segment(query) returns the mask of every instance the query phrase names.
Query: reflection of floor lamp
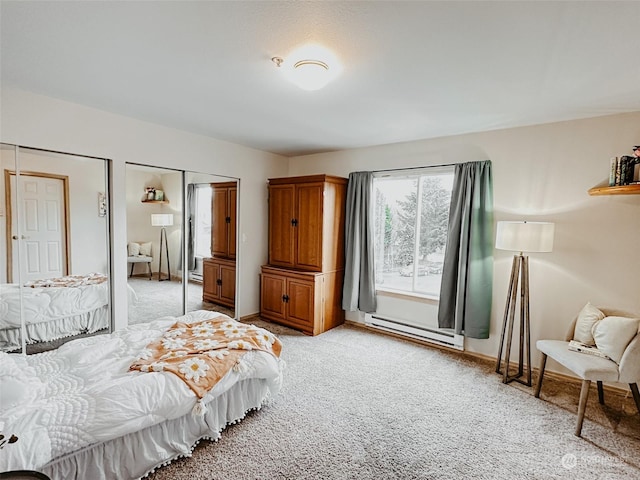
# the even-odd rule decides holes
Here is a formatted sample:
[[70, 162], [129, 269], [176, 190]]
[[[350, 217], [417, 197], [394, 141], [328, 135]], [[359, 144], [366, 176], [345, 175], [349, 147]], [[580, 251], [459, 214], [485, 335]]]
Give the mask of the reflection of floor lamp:
[[[528, 257], [523, 255], [523, 252], [551, 252], [553, 247], [554, 229], [554, 224], [546, 222], [512, 222], [500, 221], [497, 226], [496, 241], [496, 249], [520, 252], [514, 255], [501, 335], [499, 351], [496, 364], [496, 372], [503, 375], [503, 383], [508, 383], [514, 380], [527, 386], [531, 386], [530, 318], [529, 311], [529, 284]], [[517, 373], [511, 376], [509, 372], [509, 364], [519, 283], [520, 281], [520, 315], [519, 338], [519, 359]], [[522, 380], [524, 373], [524, 355], [525, 345], [527, 354], [526, 363], [527, 363], [526, 380]], [[502, 355], [505, 337], [505, 332], [507, 340], [506, 351], [503, 360]]]
[[[170, 266], [166, 229], [165, 227], [173, 225], [173, 214], [151, 214], [151, 222], [152, 226], [157, 226], [161, 227], [160, 238], [160, 251], [158, 271], [158, 281], [169, 280], [171, 279]], [[167, 278], [162, 278], [162, 266], [163, 244], [167, 262]]]

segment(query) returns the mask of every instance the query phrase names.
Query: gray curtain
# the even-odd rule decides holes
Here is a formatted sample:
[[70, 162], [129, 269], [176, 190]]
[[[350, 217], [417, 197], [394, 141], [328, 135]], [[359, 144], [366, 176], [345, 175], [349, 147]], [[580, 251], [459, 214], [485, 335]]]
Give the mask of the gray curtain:
[[373, 207], [372, 203], [373, 189], [373, 172], [354, 172], [349, 175], [346, 202], [345, 237], [345, 270], [342, 305], [344, 310], [351, 311], [375, 312], [377, 305], [375, 291], [375, 287]]
[[467, 337], [484, 339], [489, 337], [493, 279], [493, 191], [491, 162], [487, 160], [456, 165], [450, 210], [447, 245], [444, 261], [438, 315], [439, 328], [453, 328], [457, 334], [463, 334]]
[[195, 254], [195, 233], [196, 195], [196, 184], [191, 183], [187, 185], [187, 211], [188, 215], [187, 222], [187, 270], [192, 271], [196, 269]]

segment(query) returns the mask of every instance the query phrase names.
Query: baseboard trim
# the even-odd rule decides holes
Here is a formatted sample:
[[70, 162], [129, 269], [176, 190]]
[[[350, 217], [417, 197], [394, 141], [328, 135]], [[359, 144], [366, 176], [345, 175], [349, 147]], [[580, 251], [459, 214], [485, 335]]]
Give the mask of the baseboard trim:
[[255, 313], [240, 317], [240, 321], [242, 322], [250, 320], [260, 319], [260, 314], [258, 313]]
[[[468, 351], [462, 351], [455, 349], [395, 333], [377, 329], [353, 320], [345, 320], [345, 324], [380, 334], [394, 337], [422, 345], [430, 348], [434, 348], [483, 362], [495, 364], [497, 357]], [[553, 380], [567, 382], [577, 385], [581, 385], [582, 379], [575, 377], [566, 374], [545, 369], [545, 378], [552, 378]], [[620, 387], [607, 384], [603, 384], [604, 390], [616, 395], [620, 395], [626, 398], [630, 395], [630, 390]], [[538, 367], [532, 367], [532, 375], [535, 374], [534, 389], [539, 371]], [[518, 364], [510, 364], [516, 368]]]

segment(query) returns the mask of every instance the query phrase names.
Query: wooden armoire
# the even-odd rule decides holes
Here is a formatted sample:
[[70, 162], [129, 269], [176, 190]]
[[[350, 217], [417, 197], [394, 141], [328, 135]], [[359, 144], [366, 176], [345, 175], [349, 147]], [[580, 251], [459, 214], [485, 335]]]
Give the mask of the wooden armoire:
[[237, 186], [236, 182], [224, 182], [220, 183], [212, 183], [211, 210], [212, 219], [211, 230], [211, 258], [203, 259], [203, 300], [233, 308], [235, 307], [236, 282], [236, 224]]
[[295, 328], [309, 335], [317, 335], [345, 322], [341, 304], [344, 267], [344, 227], [347, 178], [325, 175], [307, 176], [269, 179], [269, 209], [268, 264], [261, 268], [261, 300], [260, 313], [263, 318]]

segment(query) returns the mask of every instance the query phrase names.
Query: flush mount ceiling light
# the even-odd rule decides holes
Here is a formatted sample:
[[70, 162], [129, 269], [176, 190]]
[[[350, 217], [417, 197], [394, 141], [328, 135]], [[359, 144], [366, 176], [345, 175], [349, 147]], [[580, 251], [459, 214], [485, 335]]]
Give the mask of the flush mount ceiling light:
[[328, 64], [318, 60], [300, 60], [293, 65], [296, 79], [296, 84], [302, 89], [310, 91], [318, 90], [324, 87], [330, 80]]
[[305, 46], [297, 50], [290, 55], [290, 61], [286, 61], [281, 57], [273, 57], [272, 60], [275, 65], [281, 68], [287, 79], [302, 89], [310, 91], [319, 90], [339, 74], [340, 70], [339, 64], [334, 55], [318, 46]]

